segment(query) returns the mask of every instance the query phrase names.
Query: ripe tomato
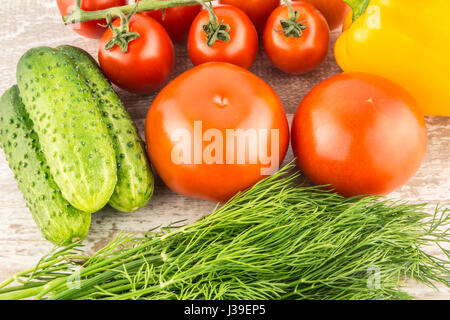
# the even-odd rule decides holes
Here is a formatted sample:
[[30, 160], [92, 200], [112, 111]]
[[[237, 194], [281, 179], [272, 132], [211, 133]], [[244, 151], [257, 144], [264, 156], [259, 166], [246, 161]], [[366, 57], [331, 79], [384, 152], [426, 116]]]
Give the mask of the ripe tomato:
[[345, 73], [334, 76], [315, 87], [302, 101], [295, 115], [292, 127], [292, 144], [299, 166], [312, 181], [320, 185], [330, 184], [336, 191], [345, 196], [351, 196], [373, 194], [388, 194], [404, 184], [415, 174], [424, 158], [427, 146], [427, 134], [426, 125], [416, 102], [410, 94], [396, 84], [378, 76], [359, 73]]
[[294, 11], [299, 11], [299, 17], [296, 22], [300, 22], [303, 27], [299, 37], [293, 36], [286, 36], [281, 25], [281, 20], [290, 20], [290, 13], [287, 5], [282, 5], [273, 11], [267, 22], [263, 36], [264, 48], [267, 55], [274, 65], [286, 73], [299, 74], [303, 74], [311, 71], [317, 68], [323, 61], [326, 57], [328, 51], [330, 36], [328, 25], [323, 15], [311, 4], [304, 2], [295, 2], [291, 4]]
[[[99, 20], [84, 22], [80, 24], [73, 24], [69, 26], [77, 33], [85, 37], [89, 38], [98, 39], [102, 36], [106, 29], [107, 28], [100, 25], [106, 25], [106, 20], [102, 19], [104, 20]], [[102, 10], [118, 6], [122, 6], [128, 4], [128, 0], [82, 0], [81, 3], [81, 9], [88, 11]], [[57, 4], [62, 17], [72, 12], [76, 2], [76, 0], [57, 0]]]
[[164, 10], [148, 11], [142, 13], [145, 14], [155, 19], [162, 24], [174, 42], [183, 42], [187, 39], [190, 27], [194, 19], [201, 10], [203, 6], [199, 5], [192, 6], [186, 6], [167, 8], [163, 14]]
[[[342, 26], [344, 22], [346, 16], [350, 8], [343, 0], [301, 0], [311, 3], [322, 12], [326, 19], [329, 25], [330, 30], [334, 30]], [[301, 1], [299, 0], [293, 0], [296, 1]]]
[[275, 92], [262, 80], [248, 71], [232, 64], [217, 62], [210, 62], [193, 68], [178, 77], [162, 90], [151, 105], [146, 120], [146, 139], [148, 153], [153, 166], [164, 182], [174, 191], [186, 196], [214, 201], [225, 201], [240, 191], [250, 187], [265, 176], [273, 173], [277, 170], [285, 155], [289, 144], [289, 130], [287, 120], [281, 103]]
[[[130, 42], [127, 53], [122, 52], [118, 45], [109, 50], [105, 48], [106, 44], [112, 39], [113, 34], [110, 28], [105, 32], [100, 41], [98, 55], [100, 66], [107, 77], [114, 83], [125, 90], [136, 93], [147, 94], [152, 93], [158, 90], [169, 80], [174, 64], [174, 48], [171, 39], [163, 27], [154, 19], [139, 13], [132, 16], [130, 23], [130, 32], [137, 32], [140, 37]], [[116, 19], [112, 24], [116, 26], [120, 26], [120, 19]]]
[[230, 40], [227, 42], [218, 40], [210, 47], [207, 43], [207, 35], [203, 28], [209, 22], [210, 16], [208, 11], [204, 10], [199, 13], [192, 24], [188, 38], [188, 50], [192, 63], [196, 65], [207, 62], [215, 61], [231, 63], [248, 69], [253, 65], [258, 49], [258, 38], [256, 30], [248, 16], [241, 10], [235, 7], [227, 5], [214, 7], [214, 12], [217, 16], [219, 23], [230, 26]]
[[350, 28], [352, 26], [353, 22], [353, 13], [350, 9], [346, 16], [344, 20], [343, 27], [342, 25], [342, 30], [343, 32]]
[[262, 33], [267, 19], [273, 10], [279, 6], [281, 0], [248, 0], [244, 1], [240, 0], [220, 0], [219, 3], [224, 4], [232, 5], [239, 8], [245, 12], [250, 18], [254, 24], [258, 32], [258, 33]]

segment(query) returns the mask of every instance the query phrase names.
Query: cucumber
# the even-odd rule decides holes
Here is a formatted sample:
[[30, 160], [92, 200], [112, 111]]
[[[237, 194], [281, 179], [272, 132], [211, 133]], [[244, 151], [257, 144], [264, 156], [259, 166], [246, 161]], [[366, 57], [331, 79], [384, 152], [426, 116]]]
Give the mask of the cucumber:
[[88, 81], [92, 91], [97, 94], [99, 101], [99, 108], [113, 143], [116, 154], [117, 169], [118, 181], [114, 192], [109, 202], [110, 205], [120, 211], [129, 212], [135, 211], [143, 207], [147, 204], [153, 193], [154, 187], [154, 179], [146, 156], [144, 144], [141, 139], [133, 122], [120, 99], [103, 73], [94, 59], [85, 50], [70, 46], [60, 46], [57, 49], [71, 57], [74, 62]]
[[0, 100], [0, 142], [5, 152], [6, 157], [18, 183], [19, 188], [22, 192], [27, 205], [31, 212], [33, 218], [46, 239], [56, 244], [66, 245], [76, 240], [81, 240], [85, 238], [90, 228], [91, 215], [73, 208], [64, 198], [52, 177], [44, 156], [41, 151], [37, 135], [34, 131], [32, 123], [19, 96], [18, 86], [14, 86], [3, 94]]
[[40, 47], [27, 51], [19, 61], [17, 68], [17, 79], [21, 97], [27, 111], [34, 125], [34, 129], [39, 137], [40, 144], [54, 179], [64, 197], [71, 205], [80, 210], [90, 213], [100, 210], [109, 200], [114, 190], [117, 180], [117, 170], [115, 153], [106, 126], [102, 120], [98, 107], [98, 101], [96, 96], [90, 89], [85, 79], [71, 59], [57, 50], [47, 47]]

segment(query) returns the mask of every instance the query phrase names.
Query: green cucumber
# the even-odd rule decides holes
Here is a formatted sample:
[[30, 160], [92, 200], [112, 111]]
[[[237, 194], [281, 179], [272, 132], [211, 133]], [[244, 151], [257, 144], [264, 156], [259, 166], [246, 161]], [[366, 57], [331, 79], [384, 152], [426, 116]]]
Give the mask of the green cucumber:
[[98, 106], [98, 99], [88, 86], [86, 80], [71, 59], [59, 51], [48, 47], [40, 47], [27, 51], [19, 61], [17, 68], [17, 79], [21, 97], [39, 138], [40, 144], [54, 179], [65, 199], [77, 209], [90, 213], [100, 210], [109, 200], [114, 190], [117, 180], [116, 156], [106, 126], [102, 120]]
[[44, 156], [41, 151], [37, 135], [34, 131], [32, 123], [19, 96], [18, 86], [14, 86], [3, 94], [0, 100], [0, 142], [5, 152], [6, 157], [25, 199], [27, 205], [31, 212], [34, 219], [45, 238], [53, 243], [66, 245], [74, 241], [84, 239], [89, 231], [91, 219], [91, 215], [73, 208], [64, 198], [52, 177]]
[[99, 108], [113, 143], [116, 154], [118, 181], [114, 192], [109, 202], [110, 205], [118, 210], [126, 212], [133, 212], [143, 207], [147, 204], [153, 193], [154, 187], [154, 178], [147, 159], [144, 145], [133, 122], [120, 99], [103, 73], [94, 59], [85, 50], [70, 46], [60, 46], [57, 49], [71, 57], [74, 62], [88, 81], [92, 91], [97, 94], [99, 101]]

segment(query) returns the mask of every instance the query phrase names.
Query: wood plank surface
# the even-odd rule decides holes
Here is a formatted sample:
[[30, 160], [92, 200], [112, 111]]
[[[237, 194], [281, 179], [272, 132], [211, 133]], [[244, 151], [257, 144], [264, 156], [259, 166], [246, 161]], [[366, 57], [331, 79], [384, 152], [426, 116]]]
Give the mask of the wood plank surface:
[[[15, 83], [15, 70], [17, 62], [22, 54], [30, 48], [43, 45], [50, 46], [69, 44], [81, 47], [96, 56], [97, 41], [81, 38], [62, 24], [55, 0], [3, 0], [0, 9], [0, 89], [1, 93]], [[5, 159], [3, 151], [0, 151], [0, 281], [16, 272], [33, 265], [53, 246], [44, 240], [32, 219]], [[86, 250], [91, 252], [100, 248], [113, 238], [121, 230], [141, 234], [153, 227], [184, 219], [191, 222], [208, 213], [214, 208], [215, 204], [203, 201], [190, 199], [174, 194], [158, 180], [155, 195], [147, 207], [135, 213], [129, 214], [119, 213], [108, 207], [93, 215], [91, 230], [85, 242]], [[435, 204], [450, 207], [450, 118], [440, 117], [427, 117], [429, 131], [429, 147], [427, 156], [420, 170], [407, 185], [390, 195], [390, 197], [418, 203], [426, 201]], [[272, 66], [261, 50], [252, 71], [260, 76], [272, 86], [281, 98], [290, 119], [303, 96], [315, 85], [322, 80], [341, 71], [334, 60], [331, 46], [327, 59], [319, 69], [312, 73], [304, 76], [291, 76], [281, 73]], [[140, 96], [118, 90], [120, 95], [142, 134], [145, 116], [155, 96]], [[410, 281], [405, 284], [408, 292], [420, 299], [450, 299], [450, 289], [439, 286], [439, 291]], [[192, 66], [184, 46], [176, 46], [177, 57], [174, 77]], [[429, 248], [430, 253], [440, 254], [436, 248]], [[293, 159], [290, 151], [286, 161]], [[333, 43], [339, 35], [333, 34]]]

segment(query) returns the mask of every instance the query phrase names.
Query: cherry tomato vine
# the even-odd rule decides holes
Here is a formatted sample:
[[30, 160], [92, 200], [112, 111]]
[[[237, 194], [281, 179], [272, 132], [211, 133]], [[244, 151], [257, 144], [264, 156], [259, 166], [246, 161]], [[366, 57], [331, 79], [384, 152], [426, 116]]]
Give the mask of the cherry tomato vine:
[[[67, 25], [89, 21], [93, 20], [106, 19], [108, 13], [114, 16], [115, 13], [117, 17], [118, 10], [124, 14], [127, 15], [135, 10], [135, 4], [131, 4], [123, 6], [106, 9], [102, 10], [90, 11], [86, 11], [81, 8], [81, 0], [76, 0], [76, 4], [74, 10], [70, 13], [64, 16], [63, 17], [63, 23]], [[141, 0], [136, 12], [150, 11], [157, 10], [174, 7], [183, 6], [189, 6], [198, 5], [198, 1], [174, 0]], [[204, 2], [210, 2], [214, 0], [204, 0]]]

